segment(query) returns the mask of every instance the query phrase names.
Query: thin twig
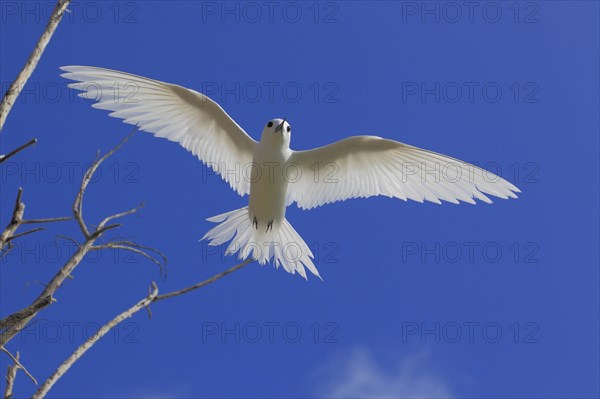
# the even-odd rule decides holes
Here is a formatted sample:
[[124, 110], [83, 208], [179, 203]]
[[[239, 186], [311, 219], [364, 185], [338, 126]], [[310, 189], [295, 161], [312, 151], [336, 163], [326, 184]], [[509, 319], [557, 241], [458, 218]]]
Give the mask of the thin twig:
[[[160, 268], [161, 276], [164, 270], [165, 276], [166, 278], [167, 257], [163, 253], [156, 249], [151, 247], [142, 245], [129, 241], [112, 241], [105, 244], [100, 245], [96, 245], [91, 249], [96, 250], [114, 249], [119, 250], [117, 249], [127, 250], [138, 254], [148, 259], [157, 265]], [[158, 259], [145, 251], [150, 251], [162, 259]]]
[[58, 217], [56, 218], [35, 219], [28, 220], [24, 220], [20, 223], [25, 224], [33, 224], [48, 223], [64, 221], [69, 221], [74, 219], [71, 217]]
[[83, 235], [87, 239], [91, 236], [88, 229], [83, 218], [83, 196], [88, 184], [91, 179], [91, 175], [89, 173], [92, 167], [99, 161], [99, 157], [100, 151], [98, 150], [96, 157], [93, 162], [91, 166], [87, 169], [85, 173], [77, 195], [73, 204], [73, 213], [75, 218], [79, 225]]
[[167, 257], [160, 251], [155, 248], [148, 246], [141, 245], [134, 242], [128, 241], [113, 241], [112, 243], [120, 245], [125, 245], [133, 247], [137, 249], [147, 250], [152, 252], [159, 256], [162, 260], [162, 262], [166, 267], [167, 261]]
[[68, 241], [72, 243], [77, 247], [79, 247], [80, 246], [79, 242], [75, 239], [71, 237], [64, 235], [57, 235], [56, 238], [61, 238]]
[[19, 187], [11, 220], [5, 228], [0, 234], [0, 256], [4, 256], [11, 248], [10, 243], [15, 239], [44, 229], [42, 228], [37, 228], [18, 234], [16, 232], [19, 227], [24, 224], [50, 223], [60, 221], [70, 220], [71, 218], [66, 217], [24, 220], [23, 218], [25, 209], [25, 205], [22, 201], [23, 189]]
[[154, 302], [165, 299], [185, 294], [188, 292], [192, 291], [210, 284], [227, 275], [230, 274], [254, 261], [255, 260], [250, 258], [237, 265], [233, 267], [210, 278], [186, 288], [176, 291], [157, 296]]
[[8, 238], [7, 242], [9, 242], [15, 239], [40, 231], [44, 230], [44, 228], [40, 227], [39, 228], [35, 228], [21, 233], [16, 234], [11, 237]]
[[[89, 239], [91, 235], [83, 218], [83, 199], [85, 191], [92, 177], [100, 165], [108, 158], [121, 148], [133, 135], [137, 131], [138, 127], [136, 126], [131, 133], [121, 140], [119, 144], [103, 156], [99, 158], [99, 152], [98, 152], [95, 160], [85, 173], [79, 190], [72, 207], [74, 216], [78, 223], [84, 236]], [[135, 212], [138, 208], [134, 208], [126, 213], [127, 214]], [[114, 220], [119, 214], [113, 216]], [[107, 221], [103, 223], [109, 222]]]
[[0, 350], [6, 353], [14, 362], [20, 369], [22, 369], [25, 374], [33, 381], [35, 385], [38, 385], [38, 382], [20, 362], [19, 359], [12, 355], [4, 346], [0, 346]]
[[144, 205], [143, 203], [136, 207], [126, 211], [112, 215], [109, 216], [102, 220], [98, 226], [98, 228], [102, 228], [103, 227], [110, 221], [114, 219], [120, 218], [134, 213], [141, 209]]
[[36, 67], [44, 51], [61, 20], [64, 13], [71, 0], [59, 0], [54, 8], [46, 27], [32, 52], [21, 71], [17, 77], [6, 92], [0, 105], [0, 132], [14, 103]]
[[135, 305], [123, 312], [103, 326], [92, 336], [76, 349], [74, 353], [61, 364], [57, 369], [39, 388], [33, 396], [34, 399], [44, 398], [53, 386], [72, 366], [80, 358], [97, 342], [109, 332], [113, 328], [123, 321], [129, 318], [142, 309], [147, 307], [151, 303], [152, 303], [158, 294], [158, 288], [155, 283], [152, 283], [152, 290], [148, 296], [135, 304]]
[[0, 155], [0, 164], [4, 162], [21, 151], [27, 148], [28, 147], [33, 145], [37, 143], [37, 139], [34, 138], [28, 142], [22, 145], [5, 155]]
[[9, 241], [10, 239], [15, 233], [19, 226], [20, 226], [25, 208], [25, 205], [21, 202], [23, 192], [22, 188], [19, 188], [12, 215], [11, 220], [2, 233], [0, 233], [0, 250], [3, 250], [5, 246]]
[[[6, 386], [4, 394], [4, 399], [11, 399], [13, 392], [13, 388], [16, 377], [17, 372], [20, 368], [16, 362], [12, 365], [8, 366], [7, 370], [6, 381]], [[19, 352], [17, 351], [15, 358], [18, 360], [20, 356]]]

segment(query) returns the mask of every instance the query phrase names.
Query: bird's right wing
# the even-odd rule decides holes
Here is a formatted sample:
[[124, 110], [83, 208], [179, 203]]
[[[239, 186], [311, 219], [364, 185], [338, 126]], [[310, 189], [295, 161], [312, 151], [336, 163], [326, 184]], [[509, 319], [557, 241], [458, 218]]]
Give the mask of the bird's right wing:
[[455, 203], [462, 201], [474, 204], [474, 199], [491, 202], [485, 193], [501, 198], [516, 198], [515, 192], [521, 192], [518, 188], [507, 181], [483, 169], [456, 159], [395, 141], [373, 136], [356, 136], [347, 138], [332, 144], [311, 150], [293, 152], [286, 167], [288, 183], [288, 203], [296, 202], [300, 208], [309, 209], [326, 204], [351, 198], [366, 197], [380, 195], [399, 198], [405, 200], [409, 199], [421, 202], [425, 200], [438, 203], [442, 200]]
[[111, 111], [110, 116], [123, 119], [125, 123], [136, 125], [142, 130], [179, 143], [222, 176], [236, 192], [242, 195], [249, 194], [250, 182], [237, 174], [227, 172], [251, 163], [256, 142], [215, 102], [201, 93], [176, 85], [162, 82], [127, 73], [102, 68], [83, 66], [65, 66], [60, 69], [67, 72], [60, 76], [77, 81], [68, 87], [83, 91], [78, 96], [97, 101], [92, 107]]

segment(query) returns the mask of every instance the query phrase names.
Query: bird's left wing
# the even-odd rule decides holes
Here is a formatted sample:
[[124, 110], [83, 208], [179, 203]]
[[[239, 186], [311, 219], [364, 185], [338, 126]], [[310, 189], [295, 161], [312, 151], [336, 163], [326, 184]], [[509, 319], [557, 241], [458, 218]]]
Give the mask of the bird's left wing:
[[288, 203], [296, 202], [300, 208], [309, 209], [326, 204], [351, 198], [366, 197], [380, 195], [399, 198], [405, 200], [409, 199], [421, 202], [425, 200], [438, 203], [442, 200], [454, 203], [462, 201], [474, 204], [476, 199], [491, 203], [486, 194], [502, 198], [516, 198], [515, 192], [521, 192], [518, 188], [507, 181], [483, 169], [456, 159], [391, 140], [373, 136], [354, 136], [314, 150], [293, 151], [286, 169], [288, 183]]
[[222, 176], [236, 192], [242, 195], [249, 194], [250, 180], [241, 178], [240, 174], [227, 173], [251, 163], [256, 142], [215, 102], [203, 94], [180, 86], [109, 69], [84, 66], [66, 66], [61, 69], [67, 72], [60, 76], [76, 81], [68, 86], [84, 92], [78, 95], [98, 102], [92, 107], [111, 111], [110, 116], [123, 119], [125, 123], [136, 125], [142, 130], [179, 143]]

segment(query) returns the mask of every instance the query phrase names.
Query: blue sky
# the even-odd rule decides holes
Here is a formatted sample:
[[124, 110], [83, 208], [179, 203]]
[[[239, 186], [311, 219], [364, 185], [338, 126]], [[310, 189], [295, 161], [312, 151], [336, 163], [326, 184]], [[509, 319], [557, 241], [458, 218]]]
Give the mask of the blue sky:
[[[485, 2], [471, 8], [460, 2], [283, 2], [270, 6], [262, 2], [139, 1], [74, 3], [9, 117], [0, 137], [3, 153], [36, 136], [40, 142], [0, 167], [2, 225], [6, 224], [17, 188], [22, 185], [29, 218], [68, 215], [83, 170], [98, 150], [107, 151], [131, 130], [74, 95], [59, 76], [59, 66], [77, 64], [117, 69], [205, 91], [256, 139], [268, 119], [286, 116], [293, 126], [292, 149], [306, 149], [358, 134], [379, 135], [476, 163], [511, 181], [523, 190], [518, 199], [477, 205], [425, 204], [380, 198], [347, 201], [304, 212], [292, 205], [286, 213], [289, 221], [312, 248], [324, 283], [312, 277], [307, 281], [269, 266], [252, 265], [200, 291], [154, 305], [152, 320], [142, 311], [93, 348], [52, 390], [53, 397], [360, 397], [364, 396], [483, 397], [599, 397], [598, 149], [599, 145], [599, 6], [597, 2]], [[158, 248], [168, 256], [169, 278], [161, 282], [156, 266], [136, 256], [109, 252], [84, 261], [32, 328], [9, 344], [39, 380], [43, 380], [96, 328], [144, 296], [151, 281], [157, 281], [163, 293], [208, 277], [237, 263], [197, 242], [212, 225], [205, 218], [243, 206], [247, 203], [180, 146], [140, 132], [100, 169], [101, 174], [88, 189], [84, 211], [91, 223], [144, 201], [147, 206], [113, 234]], [[67, 222], [25, 239], [0, 262], [2, 315], [28, 305], [73, 249], [67, 241], [54, 238], [60, 233], [81, 239], [76, 224]], [[14, 78], [41, 33], [53, 3], [4, 1], [2, 7], [0, 44], [2, 92]], [[30, 395], [34, 384], [19, 374], [16, 395]], [[2, 374], [8, 358], [1, 356]]]

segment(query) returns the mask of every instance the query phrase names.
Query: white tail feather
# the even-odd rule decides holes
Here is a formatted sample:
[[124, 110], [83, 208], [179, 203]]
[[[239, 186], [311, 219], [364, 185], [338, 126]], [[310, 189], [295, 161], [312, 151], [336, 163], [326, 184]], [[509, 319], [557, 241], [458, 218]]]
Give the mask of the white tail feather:
[[254, 259], [262, 265], [272, 260], [276, 267], [282, 266], [288, 272], [292, 274], [297, 273], [307, 279], [305, 267], [316, 276], [321, 278], [311, 259], [315, 257], [307, 245], [285, 218], [280, 224], [274, 223], [271, 231], [265, 232], [257, 230], [253, 225], [247, 207], [235, 210], [206, 219], [219, 224], [206, 233], [202, 240], [208, 239], [211, 246], [221, 245], [231, 240], [225, 254], [228, 255], [238, 253], [238, 258], [242, 260], [249, 257]]

